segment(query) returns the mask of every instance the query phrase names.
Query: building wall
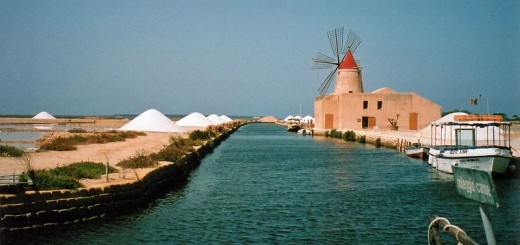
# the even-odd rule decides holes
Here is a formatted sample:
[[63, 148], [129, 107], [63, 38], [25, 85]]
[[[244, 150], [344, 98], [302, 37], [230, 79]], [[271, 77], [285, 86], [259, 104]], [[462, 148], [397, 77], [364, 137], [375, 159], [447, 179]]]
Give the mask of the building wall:
[[[315, 98], [315, 116], [317, 117], [315, 128], [320, 129], [325, 129], [325, 114], [334, 114], [334, 129], [363, 129], [363, 116], [365, 120], [369, 119], [376, 124], [370, 125], [385, 130], [391, 130], [391, 125], [388, 118], [396, 119], [399, 113], [398, 124], [399, 129], [404, 130], [410, 129], [410, 113], [417, 113], [417, 130], [422, 129], [434, 121], [441, 117], [441, 107], [434, 103], [414, 93], [346, 93], [339, 95], [332, 95]], [[381, 108], [378, 109], [378, 101], [381, 101]], [[367, 104], [367, 108], [363, 108], [365, 100]]]

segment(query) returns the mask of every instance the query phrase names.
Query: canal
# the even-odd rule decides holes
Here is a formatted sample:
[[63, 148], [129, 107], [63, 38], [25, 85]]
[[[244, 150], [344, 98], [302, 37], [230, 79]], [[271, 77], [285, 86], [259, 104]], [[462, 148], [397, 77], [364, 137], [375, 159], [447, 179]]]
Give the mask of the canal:
[[[308, 137], [286, 132], [283, 127], [272, 124], [250, 124], [242, 127], [204, 159], [199, 167], [192, 172], [186, 184], [169, 192], [142, 210], [134, 213], [93, 223], [64, 228], [43, 234], [25, 236], [23, 243], [46, 244], [245, 244], [249, 243], [280, 244], [427, 244], [428, 216], [436, 214], [463, 228], [470, 237], [483, 244], [486, 240], [477, 204], [458, 195], [455, 190], [453, 176], [434, 171], [424, 162], [406, 157], [393, 150], [368, 145], [318, 137]], [[520, 244], [520, 179], [496, 179], [496, 184], [501, 206], [497, 209], [489, 207], [492, 224], [499, 244]], [[456, 243], [444, 234], [441, 239], [450, 244]]]

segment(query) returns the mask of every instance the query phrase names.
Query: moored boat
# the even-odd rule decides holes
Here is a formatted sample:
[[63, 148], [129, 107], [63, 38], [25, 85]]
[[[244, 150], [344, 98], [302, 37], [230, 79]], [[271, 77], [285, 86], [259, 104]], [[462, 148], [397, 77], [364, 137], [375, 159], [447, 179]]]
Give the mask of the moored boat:
[[409, 157], [421, 159], [427, 159], [428, 155], [429, 148], [427, 147], [422, 146], [421, 144], [416, 143], [411, 146], [404, 149], [404, 154]]
[[301, 129], [299, 128], [301, 128], [299, 124], [289, 124], [287, 128], [287, 131], [292, 132], [299, 132], [297, 131]]
[[[511, 123], [507, 122], [492, 122], [476, 121], [474, 122], [444, 122], [432, 124], [432, 135], [439, 127], [440, 135], [440, 140], [436, 137], [432, 137], [432, 146], [429, 151], [429, 163], [438, 170], [448, 173], [452, 173], [452, 166], [456, 165], [461, 167], [474, 168], [493, 173], [506, 174], [512, 156], [512, 152], [510, 144], [510, 137], [509, 135]], [[437, 131], [434, 135], [437, 136]]]

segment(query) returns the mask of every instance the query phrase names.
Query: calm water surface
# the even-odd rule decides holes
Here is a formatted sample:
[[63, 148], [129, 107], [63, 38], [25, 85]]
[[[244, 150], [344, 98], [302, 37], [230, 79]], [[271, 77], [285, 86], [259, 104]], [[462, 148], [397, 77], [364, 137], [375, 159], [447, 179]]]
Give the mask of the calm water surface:
[[[318, 137], [305, 137], [286, 132], [283, 127], [270, 124], [251, 124], [241, 128], [202, 161], [201, 166], [192, 173], [187, 184], [179, 190], [173, 190], [140, 212], [97, 223], [83, 225], [33, 237], [27, 236], [28, 242], [43, 244], [240, 244], [248, 243], [279, 244], [427, 244], [428, 216], [435, 214], [448, 218], [451, 222], [461, 227], [475, 240], [485, 245], [486, 241], [477, 204], [460, 196], [456, 192], [452, 176], [434, 171], [424, 162], [408, 158], [392, 150]], [[497, 179], [496, 183], [501, 204], [500, 209], [490, 208], [490, 214], [499, 244], [520, 244], [520, 179]], [[454, 243], [450, 236], [443, 236], [444, 242]]]

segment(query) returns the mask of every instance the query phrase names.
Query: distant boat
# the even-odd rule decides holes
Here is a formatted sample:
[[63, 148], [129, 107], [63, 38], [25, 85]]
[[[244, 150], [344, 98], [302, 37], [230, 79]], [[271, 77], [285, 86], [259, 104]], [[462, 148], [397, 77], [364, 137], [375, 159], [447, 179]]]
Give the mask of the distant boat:
[[287, 128], [287, 131], [292, 132], [299, 132], [297, 131], [301, 129], [299, 128], [301, 128], [299, 124], [289, 124]]
[[404, 149], [404, 154], [409, 157], [421, 159], [427, 159], [428, 157], [429, 148], [427, 147], [425, 147], [418, 143], [416, 143], [411, 146]]
[[[442, 122], [432, 124], [432, 135], [434, 129], [440, 128], [440, 144], [432, 146], [429, 151], [429, 163], [435, 168], [440, 171], [452, 174], [452, 166], [456, 166], [468, 168], [474, 168], [493, 173], [503, 174], [507, 172], [512, 155], [509, 135], [511, 124], [510, 122], [495, 122], [476, 121], [472, 122]], [[437, 133], [436, 131], [434, 140], [437, 142]], [[454, 142], [452, 137], [454, 134], [455, 137]]]

